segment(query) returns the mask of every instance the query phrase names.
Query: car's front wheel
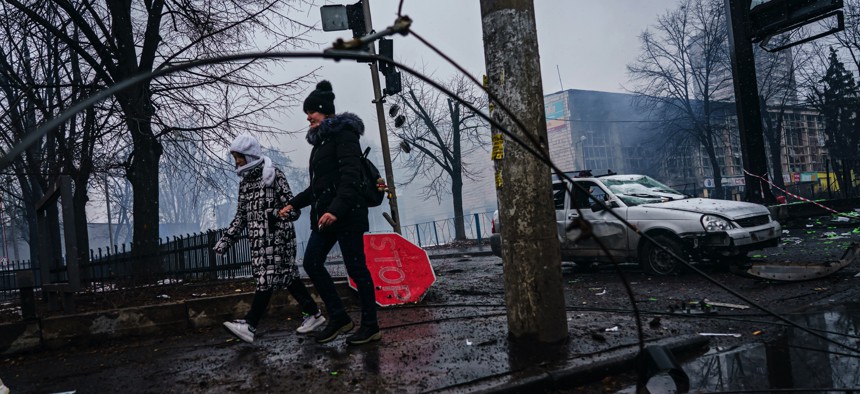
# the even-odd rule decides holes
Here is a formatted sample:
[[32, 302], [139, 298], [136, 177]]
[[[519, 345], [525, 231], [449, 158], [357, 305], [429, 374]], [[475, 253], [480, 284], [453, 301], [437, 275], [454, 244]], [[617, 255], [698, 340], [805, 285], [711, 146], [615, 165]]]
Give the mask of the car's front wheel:
[[[659, 275], [671, 275], [679, 272], [684, 265], [662, 248], [643, 238], [644, 243], [640, 249], [639, 260], [640, 267], [647, 273]], [[685, 259], [687, 256], [680, 242], [677, 238], [665, 235], [657, 235], [652, 237], [657, 243], [663, 246], [677, 256]]]

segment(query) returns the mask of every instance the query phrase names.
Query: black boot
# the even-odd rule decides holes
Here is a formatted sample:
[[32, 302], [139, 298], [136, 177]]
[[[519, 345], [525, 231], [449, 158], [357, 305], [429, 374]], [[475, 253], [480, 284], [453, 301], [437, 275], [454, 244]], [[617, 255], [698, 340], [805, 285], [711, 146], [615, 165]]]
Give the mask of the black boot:
[[346, 342], [350, 345], [357, 345], [367, 343], [373, 341], [379, 341], [381, 338], [381, 334], [380, 329], [376, 326], [372, 326], [362, 325], [357, 331], [357, 332], [347, 338]]
[[354, 328], [354, 324], [348, 316], [331, 320], [322, 331], [318, 333], [315, 337], [317, 343], [326, 343], [335, 339], [339, 334], [348, 332]]

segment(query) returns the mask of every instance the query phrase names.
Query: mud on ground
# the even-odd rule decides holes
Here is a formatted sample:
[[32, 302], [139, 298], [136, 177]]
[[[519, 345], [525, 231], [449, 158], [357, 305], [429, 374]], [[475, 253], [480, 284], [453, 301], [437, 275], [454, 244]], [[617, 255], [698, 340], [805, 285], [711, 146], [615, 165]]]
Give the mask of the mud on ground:
[[[86, 291], [75, 295], [75, 313], [83, 313], [97, 311], [118, 309], [130, 307], [155, 305], [166, 303], [180, 302], [191, 299], [239, 293], [253, 292], [255, 283], [252, 279], [231, 279], [212, 281], [170, 281], [166, 284], [160, 283], [144, 286], [132, 287], [120, 290], [102, 291]], [[0, 324], [21, 320], [19, 302], [11, 302], [7, 305], [0, 303]], [[52, 310], [47, 302], [42, 300], [41, 293], [37, 292], [36, 313], [38, 317], [42, 318], [66, 314], [62, 309]]]

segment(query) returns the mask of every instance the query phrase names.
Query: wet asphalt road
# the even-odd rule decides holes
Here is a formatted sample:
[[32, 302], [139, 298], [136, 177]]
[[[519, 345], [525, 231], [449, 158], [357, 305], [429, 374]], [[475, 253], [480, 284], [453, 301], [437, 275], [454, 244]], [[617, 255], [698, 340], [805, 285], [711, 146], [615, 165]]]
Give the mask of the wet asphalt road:
[[[563, 269], [570, 341], [551, 349], [522, 349], [508, 340], [504, 305], [501, 259], [490, 256], [433, 260], [438, 281], [420, 304], [379, 311], [384, 338], [379, 343], [353, 347], [346, 346], [341, 339], [322, 345], [293, 332], [299, 322], [276, 316], [264, 319], [254, 345], [233, 340], [221, 327], [188, 331], [182, 335], [160, 338], [132, 338], [84, 347], [72, 347], [0, 359], [0, 379], [16, 393], [75, 392], [79, 393], [124, 392], [230, 393], [235, 392], [383, 392], [469, 391], [480, 388], [481, 380], [501, 376], [515, 382], [519, 373], [536, 368], [547, 370], [575, 362], [586, 364], [608, 350], [637, 344], [635, 320], [622, 281], [613, 269], [583, 271], [566, 264]], [[702, 300], [747, 304], [695, 274], [666, 277], [648, 276], [629, 264], [622, 270], [640, 310], [646, 341], [708, 332], [741, 334], [740, 338], [714, 337], [710, 347], [723, 348], [772, 339], [785, 329], [766, 313], [753, 308], [742, 310], [720, 308], [704, 312], [693, 307], [678, 313], [678, 306]], [[806, 282], [780, 283], [747, 278], [705, 266], [706, 273], [757, 303], [781, 313], [840, 305], [860, 299], [860, 280], [856, 263], [829, 277]], [[851, 237], [833, 239], [820, 236], [827, 231], [845, 232], [820, 223], [812, 228], [789, 229], [790, 242], [755, 255], [757, 259], [772, 261], [799, 260], [819, 261], [837, 259]]]

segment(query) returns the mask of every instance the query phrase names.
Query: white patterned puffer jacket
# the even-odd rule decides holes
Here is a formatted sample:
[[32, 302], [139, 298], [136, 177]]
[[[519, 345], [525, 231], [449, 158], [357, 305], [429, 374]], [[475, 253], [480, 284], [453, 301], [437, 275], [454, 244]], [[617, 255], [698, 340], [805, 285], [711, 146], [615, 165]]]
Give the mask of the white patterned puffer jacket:
[[229, 227], [214, 248], [216, 252], [223, 253], [237, 240], [243, 228], [247, 227], [253, 275], [256, 279], [256, 291], [265, 291], [289, 286], [299, 275], [295, 260], [296, 254], [296, 237], [293, 222], [298, 219], [301, 211], [293, 210], [288, 218], [283, 219], [278, 216], [278, 212], [293, 196], [285, 175], [280, 169], [275, 169], [275, 179], [273, 185], [268, 187], [262, 185], [262, 165], [248, 171], [240, 182], [237, 212]]

